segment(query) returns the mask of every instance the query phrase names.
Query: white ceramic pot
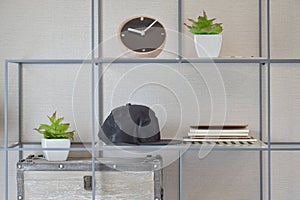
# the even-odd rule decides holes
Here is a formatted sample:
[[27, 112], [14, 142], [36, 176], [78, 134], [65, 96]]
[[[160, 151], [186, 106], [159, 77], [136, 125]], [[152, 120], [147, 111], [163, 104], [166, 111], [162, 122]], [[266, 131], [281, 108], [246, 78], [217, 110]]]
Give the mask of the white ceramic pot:
[[194, 35], [194, 42], [198, 57], [203, 58], [203, 57], [210, 58], [208, 57], [214, 58], [219, 56], [222, 44], [222, 35], [220, 34], [197, 34], [199, 35]]
[[[71, 143], [70, 139], [48, 139], [42, 138], [41, 140], [42, 148], [70, 148]], [[57, 150], [59, 151], [53, 150], [43, 150], [44, 157], [49, 161], [63, 161], [67, 160], [69, 152], [69, 150]]]

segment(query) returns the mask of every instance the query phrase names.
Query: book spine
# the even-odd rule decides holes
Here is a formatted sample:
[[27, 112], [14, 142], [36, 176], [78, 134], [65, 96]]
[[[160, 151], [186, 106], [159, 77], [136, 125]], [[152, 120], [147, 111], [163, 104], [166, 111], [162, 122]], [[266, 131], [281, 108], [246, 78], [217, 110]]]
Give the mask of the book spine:
[[193, 133], [248, 133], [250, 132], [249, 129], [237, 130], [214, 130], [198, 129], [190, 129], [190, 132]]
[[200, 133], [194, 132], [190, 132], [189, 131], [188, 136], [249, 136], [249, 134], [247, 133]]

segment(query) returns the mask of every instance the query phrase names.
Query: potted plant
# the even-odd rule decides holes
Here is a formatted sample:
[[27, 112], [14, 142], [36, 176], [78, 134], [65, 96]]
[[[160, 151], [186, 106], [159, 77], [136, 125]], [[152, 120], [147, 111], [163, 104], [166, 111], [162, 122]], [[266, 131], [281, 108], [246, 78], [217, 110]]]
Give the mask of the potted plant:
[[218, 57], [219, 55], [222, 43], [222, 36], [221, 32], [223, 31], [223, 28], [221, 23], [214, 23], [215, 18], [213, 19], [208, 19], [205, 11], [203, 11], [203, 16], [199, 16], [197, 20], [196, 21], [192, 19], [187, 19], [193, 24], [189, 25], [188, 26], [185, 22], [184, 24], [189, 30], [190, 32], [194, 34], [194, 42], [198, 57]]
[[[56, 112], [54, 112], [51, 117], [47, 116], [50, 121], [50, 124], [40, 124], [39, 128], [35, 128], [36, 131], [44, 135], [44, 136], [41, 140], [42, 147], [45, 148], [70, 148], [71, 142], [70, 140], [74, 138], [73, 137], [75, 131], [68, 131], [70, 124], [68, 123], [63, 123], [61, 122], [65, 119], [63, 117], [59, 118], [56, 118]], [[49, 150], [44, 150], [43, 153], [45, 158], [49, 161], [62, 161], [67, 160], [68, 154], [69, 154], [69, 150], [61, 150], [59, 151], [53, 150], [47, 151]]]

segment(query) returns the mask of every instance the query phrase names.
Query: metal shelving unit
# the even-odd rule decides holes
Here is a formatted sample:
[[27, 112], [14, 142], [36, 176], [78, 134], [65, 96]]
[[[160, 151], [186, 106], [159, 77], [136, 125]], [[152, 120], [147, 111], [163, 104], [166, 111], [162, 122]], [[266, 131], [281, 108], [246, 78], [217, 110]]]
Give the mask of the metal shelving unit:
[[[89, 64], [91, 69], [91, 94], [92, 100], [91, 104], [92, 110], [92, 141], [89, 143], [73, 143], [73, 146], [67, 150], [74, 151], [90, 151], [92, 155], [91, 159], [92, 163], [93, 187], [95, 186], [95, 160], [97, 151], [113, 151], [117, 149], [107, 146], [95, 148], [95, 113], [94, 100], [96, 95], [101, 95], [101, 90], [96, 94], [94, 90], [95, 74], [100, 74], [102, 64], [109, 63], [168, 63], [172, 64], [189, 63], [253, 63], [255, 67], [259, 67], [259, 90], [260, 114], [259, 118], [260, 128], [260, 140], [262, 140], [262, 127], [265, 123], [267, 127], [267, 141], [263, 142], [258, 142], [253, 145], [227, 145], [205, 146], [198, 144], [188, 144], [170, 145], [163, 150], [168, 151], [177, 151], [179, 159], [179, 199], [183, 200], [182, 181], [183, 177], [182, 172], [183, 164], [182, 157], [185, 151], [197, 151], [201, 150], [224, 151], [252, 151], [261, 153], [259, 161], [260, 167], [260, 200], [264, 199], [263, 182], [264, 169], [263, 162], [263, 152], [267, 152], [267, 199], [271, 200], [271, 151], [300, 151], [300, 143], [271, 143], [271, 123], [270, 119], [271, 115], [270, 75], [271, 63], [300, 63], [300, 59], [271, 59], [270, 52], [270, 0], [266, 0], [266, 23], [267, 38], [266, 45], [267, 53], [266, 57], [262, 57], [262, 26], [263, 22], [262, 13], [262, 0], [259, 0], [259, 58], [239, 58], [189, 59], [182, 57], [182, 0], [178, 0], [178, 57], [174, 59], [125, 59], [121, 58], [115, 59], [97, 58], [94, 51], [96, 38], [95, 37], [95, 0], [91, 0], [91, 44], [92, 56], [90, 60], [76, 59], [69, 60], [61, 59], [17, 59], [5, 61], [5, 68], [4, 111], [4, 146], [0, 148], [1, 151], [5, 152], [5, 192], [4, 199], [8, 200], [8, 172], [9, 168], [8, 163], [9, 159], [7, 154], [11, 151], [15, 151], [19, 152], [20, 160], [23, 156], [22, 151], [39, 151], [44, 149], [37, 147], [31, 147], [40, 145], [40, 143], [28, 143], [22, 141], [22, 120], [23, 116], [22, 109], [22, 74], [23, 66], [28, 64], [32, 65], [39, 64], [41, 67], [46, 64]], [[19, 137], [17, 143], [9, 144], [8, 140], [9, 136], [8, 123], [8, 90], [9, 84], [8, 75], [10, 64], [18, 65], [18, 76], [19, 88], [18, 99], [19, 121], [18, 125], [19, 131], [18, 133]], [[152, 146], [134, 147], [118, 147], [118, 150], [134, 151], [143, 150], [157, 150], [162, 148], [159, 146]], [[97, 39], [99, 45], [101, 42], [101, 0], [98, 0], [98, 6], [97, 8], [99, 16], [98, 27], [98, 34]], [[263, 90], [266, 89], [267, 101], [267, 121], [263, 120]], [[267, 70], [267, 86], [263, 89], [263, 68]], [[95, 199], [95, 191], [93, 190], [92, 199]], [[64, 149], [46, 149], [49, 150], [66, 150]]]

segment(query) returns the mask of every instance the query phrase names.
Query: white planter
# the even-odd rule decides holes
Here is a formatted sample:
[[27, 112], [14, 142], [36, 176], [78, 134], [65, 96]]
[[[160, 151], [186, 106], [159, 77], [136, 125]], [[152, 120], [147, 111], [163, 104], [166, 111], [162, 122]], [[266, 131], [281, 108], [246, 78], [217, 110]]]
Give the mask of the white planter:
[[222, 44], [222, 35], [220, 34], [212, 34], [214, 35], [208, 34], [197, 34], [199, 35], [194, 35], [194, 42], [198, 57], [209, 57], [214, 58], [219, 56]]
[[[71, 143], [70, 139], [48, 139], [42, 138], [41, 140], [42, 148], [70, 148]], [[49, 150], [43, 150], [43, 153], [47, 161], [63, 161], [67, 160], [69, 152], [69, 150], [62, 150], [58, 151], [54, 150], [55, 151]]]

